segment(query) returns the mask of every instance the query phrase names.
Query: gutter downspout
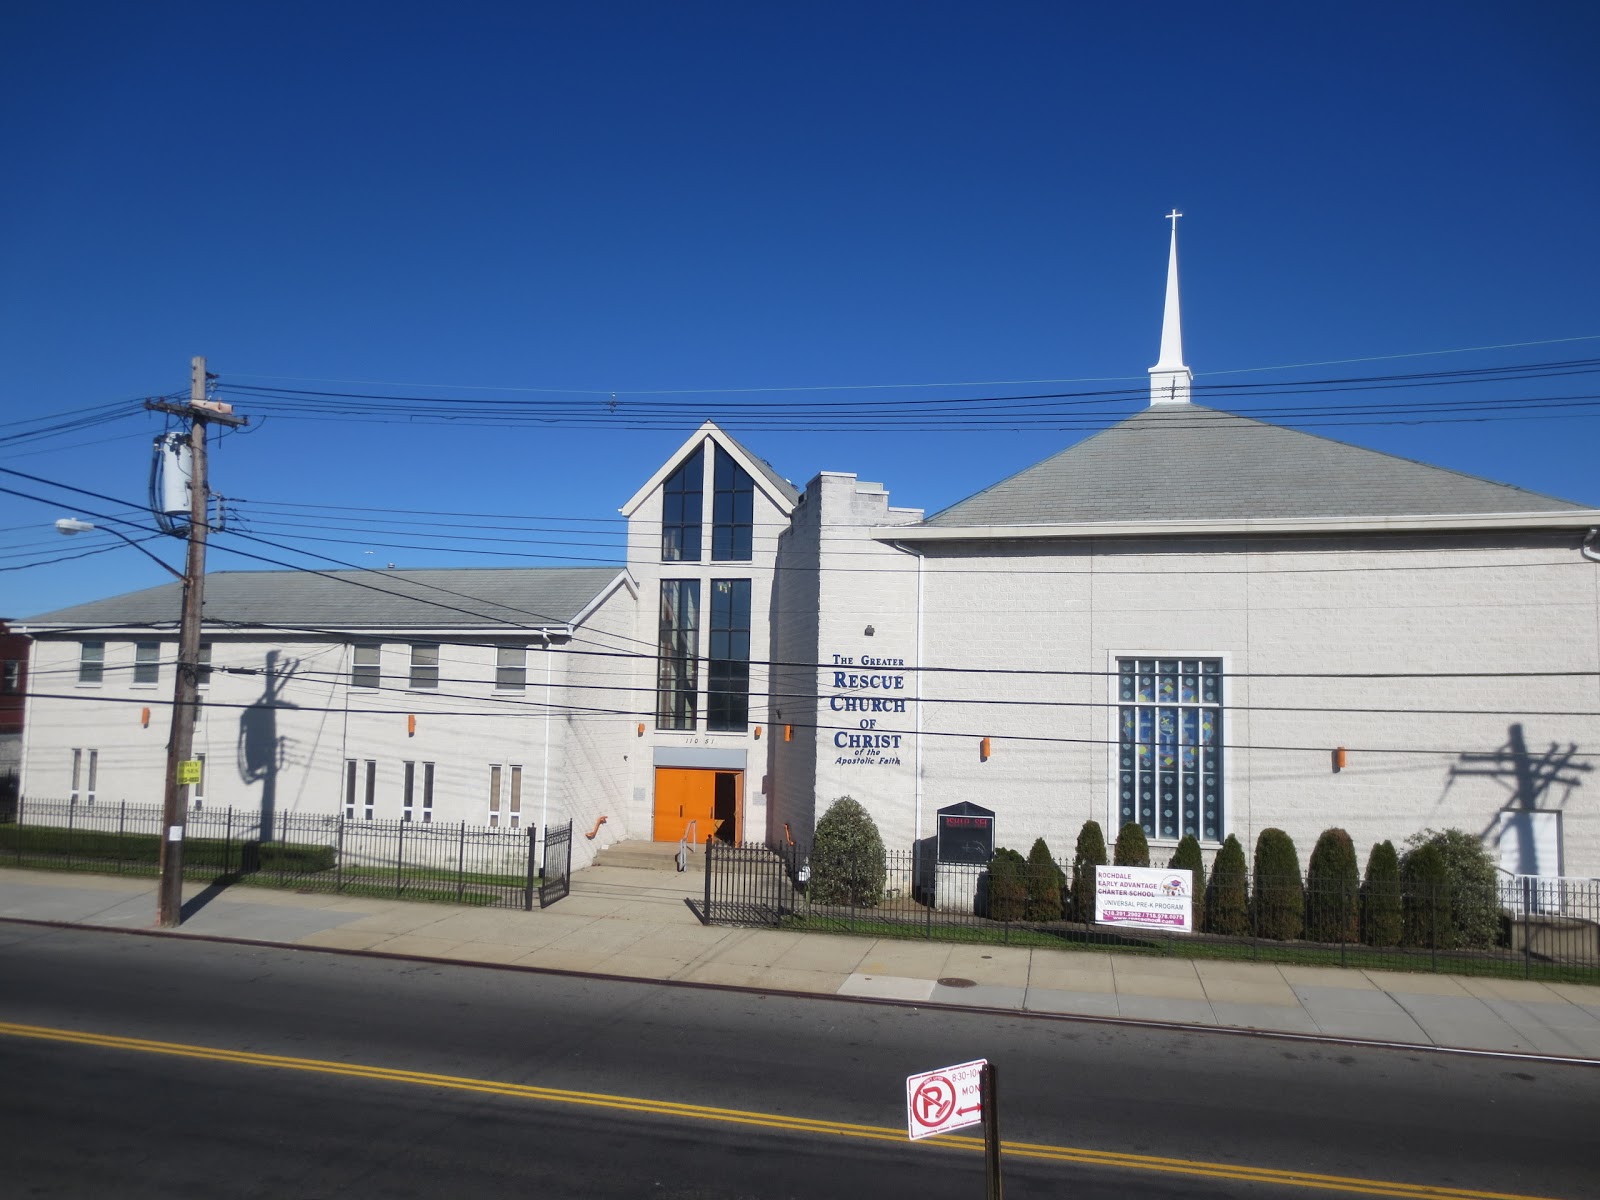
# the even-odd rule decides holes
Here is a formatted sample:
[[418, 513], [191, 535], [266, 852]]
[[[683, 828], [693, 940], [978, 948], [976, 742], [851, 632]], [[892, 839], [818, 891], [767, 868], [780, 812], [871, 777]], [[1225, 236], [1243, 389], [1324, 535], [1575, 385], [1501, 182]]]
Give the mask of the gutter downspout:
[[923, 668], [924, 580], [923, 570], [924, 556], [920, 550], [910, 549], [899, 541], [888, 543], [895, 549], [914, 556], [917, 562], [916, 591], [915, 642], [917, 691], [914, 721], [915, 750], [914, 763], [914, 837], [916, 843], [922, 841], [923, 753], [922, 723], [923, 715], [922, 685], [924, 678]]
[[546, 661], [546, 671], [544, 737], [542, 759], [542, 788], [539, 832], [541, 856], [539, 860], [542, 864], [544, 845], [547, 840], [548, 805], [549, 795], [549, 759], [552, 713], [551, 703], [553, 660], [552, 640], [548, 631], [542, 631]]
[[1594, 544], [1600, 535], [1600, 527], [1592, 527], [1587, 532], [1580, 547], [1583, 557], [1591, 561], [1600, 562], [1600, 552], [1594, 548]]

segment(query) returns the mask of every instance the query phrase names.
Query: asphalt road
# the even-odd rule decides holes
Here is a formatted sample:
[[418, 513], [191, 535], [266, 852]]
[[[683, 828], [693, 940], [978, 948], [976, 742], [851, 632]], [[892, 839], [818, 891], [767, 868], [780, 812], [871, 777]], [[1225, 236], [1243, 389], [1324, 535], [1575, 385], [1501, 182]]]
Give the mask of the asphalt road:
[[[1386, 1182], [1375, 1194], [1421, 1195], [1391, 1184], [1572, 1199], [1596, 1194], [1593, 1135], [1600, 1108], [1600, 1068], [1404, 1051], [1333, 1047], [1295, 1041], [618, 982], [0, 923], [0, 1192], [15, 1197], [620, 1197], [981, 1198], [983, 1156], [968, 1147], [904, 1141], [906, 1074], [984, 1056], [999, 1066], [1001, 1131], [1009, 1147], [1005, 1161], [1007, 1197], [1309, 1196], [1328, 1192], [1283, 1179], [1250, 1180], [1255, 1168]], [[1082, 1162], [1082, 1151], [1126, 1155], [1119, 1165]]]

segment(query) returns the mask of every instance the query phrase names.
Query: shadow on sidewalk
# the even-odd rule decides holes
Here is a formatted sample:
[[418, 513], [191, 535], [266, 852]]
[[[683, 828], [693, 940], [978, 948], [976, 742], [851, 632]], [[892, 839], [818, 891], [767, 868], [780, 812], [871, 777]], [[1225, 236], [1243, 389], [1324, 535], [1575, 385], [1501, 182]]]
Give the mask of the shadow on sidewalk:
[[191, 919], [213, 900], [234, 884], [239, 877], [236, 873], [217, 877], [203, 890], [185, 901], [181, 910], [181, 920], [186, 921]]

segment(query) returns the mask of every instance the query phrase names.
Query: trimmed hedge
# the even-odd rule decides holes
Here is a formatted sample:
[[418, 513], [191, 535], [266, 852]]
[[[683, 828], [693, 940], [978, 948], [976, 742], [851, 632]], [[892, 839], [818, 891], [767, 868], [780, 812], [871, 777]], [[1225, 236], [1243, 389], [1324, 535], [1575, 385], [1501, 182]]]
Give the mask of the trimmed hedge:
[[881, 836], [871, 816], [851, 796], [840, 796], [816, 823], [809, 862], [811, 870], [809, 894], [815, 903], [872, 907], [881, 903], [885, 884], [885, 858]]
[[1064, 915], [1067, 886], [1065, 874], [1055, 862], [1043, 837], [1036, 839], [1028, 854], [1026, 867], [1027, 919], [1031, 921], [1059, 921]]
[[1361, 939], [1365, 944], [1376, 947], [1393, 947], [1400, 943], [1403, 930], [1400, 867], [1398, 855], [1392, 843], [1386, 840], [1375, 845], [1370, 852], [1361, 893]]
[[1500, 911], [1496, 866], [1479, 838], [1463, 830], [1453, 828], [1442, 831], [1425, 830], [1408, 840], [1408, 847], [1413, 848], [1426, 841], [1438, 847], [1444, 862], [1446, 883], [1451, 901], [1451, 945], [1458, 947], [1488, 947], [1494, 945], [1500, 936]]
[[1229, 834], [1214, 861], [1207, 892], [1205, 912], [1207, 930], [1212, 933], [1237, 936], [1249, 933], [1250, 927], [1247, 893], [1247, 864], [1244, 851], [1236, 836]]
[[1400, 862], [1403, 891], [1402, 939], [1407, 946], [1449, 948], [1454, 942], [1447, 864], [1441, 848], [1435, 842], [1427, 841], [1410, 850]]
[[1140, 824], [1128, 822], [1120, 830], [1114, 847], [1113, 864], [1118, 866], [1149, 867], [1149, 848], [1146, 835]]
[[986, 898], [987, 916], [992, 920], [1009, 922], [1023, 919], [1027, 909], [1029, 897], [1025, 875], [1027, 862], [1018, 851], [1002, 847], [997, 849], [989, 865]]
[[1284, 830], [1270, 827], [1262, 830], [1256, 845], [1253, 879], [1253, 912], [1255, 932], [1259, 936], [1276, 940], [1297, 940], [1304, 933], [1304, 891], [1297, 852], [1292, 840]]
[[[119, 863], [154, 866], [160, 862], [161, 837], [155, 834], [133, 834], [46, 826], [0, 825], [0, 855], [44, 856], [86, 862]], [[214, 869], [218, 871], [266, 871], [301, 874], [333, 870], [337, 856], [334, 846], [193, 838], [184, 840], [184, 869]]]
[[1095, 915], [1096, 885], [1095, 866], [1108, 863], [1105, 840], [1100, 825], [1092, 819], [1085, 822], [1076, 841], [1073, 863], [1072, 898], [1072, 918], [1083, 923], [1092, 923]]
[[1205, 900], [1207, 885], [1203, 853], [1197, 839], [1191, 834], [1183, 837], [1179, 842], [1175, 852], [1168, 864], [1169, 868], [1190, 870], [1192, 879], [1192, 928], [1197, 931], [1204, 927]]
[[1360, 878], [1355, 849], [1350, 835], [1342, 828], [1329, 828], [1320, 835], [1309, 859], [1306, 878], [1306, 937], [1313, 941], [1336, 943], [1355, 943], [1360, 937]]

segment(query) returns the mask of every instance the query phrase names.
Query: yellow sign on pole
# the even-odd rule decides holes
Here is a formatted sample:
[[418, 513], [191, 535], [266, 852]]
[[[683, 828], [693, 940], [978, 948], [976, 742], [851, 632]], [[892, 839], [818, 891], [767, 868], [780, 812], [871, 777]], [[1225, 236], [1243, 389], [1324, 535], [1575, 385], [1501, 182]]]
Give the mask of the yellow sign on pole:
[[177, 781], [178, 785], [195, 785], [202, 783], [202, 762], [198, 760], [183, 760], [178, 764]]

